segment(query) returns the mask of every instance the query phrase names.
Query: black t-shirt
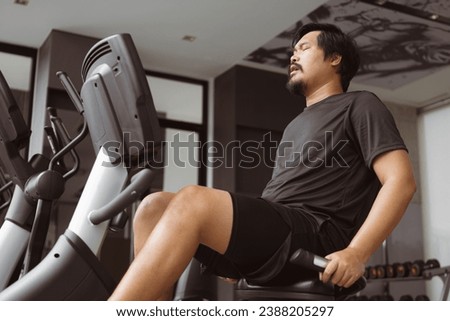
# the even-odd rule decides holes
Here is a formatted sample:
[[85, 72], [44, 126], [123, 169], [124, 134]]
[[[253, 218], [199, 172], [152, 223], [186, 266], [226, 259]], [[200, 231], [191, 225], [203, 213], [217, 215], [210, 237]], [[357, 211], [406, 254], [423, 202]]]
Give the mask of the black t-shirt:
[[308, 107], [286, 127], [277, 152], [277, 157], [272, 177], [262, 193], [262, 198], [275, 202], [298, 208], [312, 216], [319, 224], [331, 218], [334, 223], [339, 226], [347, 237], [351, 238], [364, 221], [380, 188], [380, 183], [372, 168], [372, 163], [376, 156], [387, 151], [406, 148], [391, 114], [385, 106], [374, 94], [362, 91], [334, 95]]

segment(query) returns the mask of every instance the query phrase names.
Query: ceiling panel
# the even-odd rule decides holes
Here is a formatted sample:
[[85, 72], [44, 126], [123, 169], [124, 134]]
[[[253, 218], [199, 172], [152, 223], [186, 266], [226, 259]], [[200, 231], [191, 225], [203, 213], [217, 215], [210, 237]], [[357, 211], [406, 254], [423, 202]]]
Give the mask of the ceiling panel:
[[[404, 13], [362, 2], [345, 0], [332, 0], [321, 6], [293, 25], [281, 34], [253, 52], [245, 59], [252, 62], [286, 69], [288, 61], [291, 42], [291, 34], [301, 25], [310, 22], [320, 22], [336, 24], [355, 39], [360, 49], [361, 55], [361, 67], [354, 81], [361, 84], [374, 86], [387, 89], [395, 89], [413, 82], [434, 73], [450, 64], [450, 26], [427, 20]], [[414, 1], [416, 7], [438, 8], [448, 10], [448, 1]], [[410, 5], [413, 1], [397, 1]]]
[[[290, 46], [291, 32], [300, 24], [309, 21], [323, 21], [336, 23], [356, 37], [363, 50], [363, 63], [360, 74], [351, 85], [351, 89], [369, 89], [384, 99], [408, 106], [418, 107], [450, 97], [449, 30], [447, 25], [433, 23], [429, 20], [379, 7], [382, 2], [386, 6], [400, 6], [428, 14], [437, 11], [442, 17], [449, 14], [450, 0], [372, 0], [374, 5], [367, 4], [368, 0], [246, 0], [68, 0], [29, 0], [27, 6], [14, 4], [14, 0], [2, 0], [0, 4], [0, 42], [39, 48], [52, 29], [100, 38], [121, 32], [131, 33], [145, 68], [174, 74], [202, 79], [213, 79], [236, 64], [246, 64], [259, 68], [285, 73], [289, 57], [286, 48]], [[195, 37], [194, 41], [182, 40], [186, 35]]]

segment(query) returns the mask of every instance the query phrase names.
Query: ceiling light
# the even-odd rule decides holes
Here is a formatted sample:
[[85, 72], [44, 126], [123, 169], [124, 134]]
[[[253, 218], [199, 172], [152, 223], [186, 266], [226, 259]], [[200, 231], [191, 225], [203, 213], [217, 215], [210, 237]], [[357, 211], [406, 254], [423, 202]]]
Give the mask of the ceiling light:
[[23, 5], [25, 6], [29, 4], [29, 0], [14, 0], [14, 3], [19, 5]]
[[192, 35], [187, 35], [183, 36], [182, 40], [190, 42], [192, 42], [196, 40], [196, 37]]
[[436, 20], [440, 17], [439, 16], [438, 14], [431, 14], [430, 17], [430, 19], [435, 20]]

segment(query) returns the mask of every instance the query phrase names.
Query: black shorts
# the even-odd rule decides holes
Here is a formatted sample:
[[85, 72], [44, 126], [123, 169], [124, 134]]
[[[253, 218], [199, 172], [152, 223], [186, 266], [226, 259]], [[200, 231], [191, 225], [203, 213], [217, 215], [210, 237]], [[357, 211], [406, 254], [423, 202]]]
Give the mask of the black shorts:
[[255, 284], [289, 284], [318, 273], [302, 269], [289, 263], [289, 258], [299, 247], [323, 256], [346, 247], [348, 242], [331, 220], [319, 223], [314, 217], [302, 210], [275, 203], [259, 198], [254, 198], [238, 194], [230, 193], [233, 203], [233, 222], [231, 238], [226, 252], [222, 255], [203, 245], [199, 246], [195, 256], [201, 263], [205, 273], [213, 273], [219, 276], [233, 278], [244, 278], [249, 282]]

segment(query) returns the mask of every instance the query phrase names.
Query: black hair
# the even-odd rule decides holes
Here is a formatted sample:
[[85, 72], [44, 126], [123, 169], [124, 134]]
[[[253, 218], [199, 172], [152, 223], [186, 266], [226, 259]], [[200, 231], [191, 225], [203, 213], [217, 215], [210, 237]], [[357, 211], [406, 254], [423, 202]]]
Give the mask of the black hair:
[[346, 92], [349, 86], [351, 80], [355, 75], [358, 70], [360, 62], [360, 58], [358, 48], [355, 41], [335, 25], [322, 23], [309, 23], [300, 27], [295, 34], [292, 43], [293, 48], [301, 38], [308, 33], [314, 31], [321, 31], [317, 38], [318, 45], [324, 52], [324, 58], [326, 59], [335, 54], [341, 55], [341, 62], [338, 71], [341, 77], [341, 83], [343, 91]]

